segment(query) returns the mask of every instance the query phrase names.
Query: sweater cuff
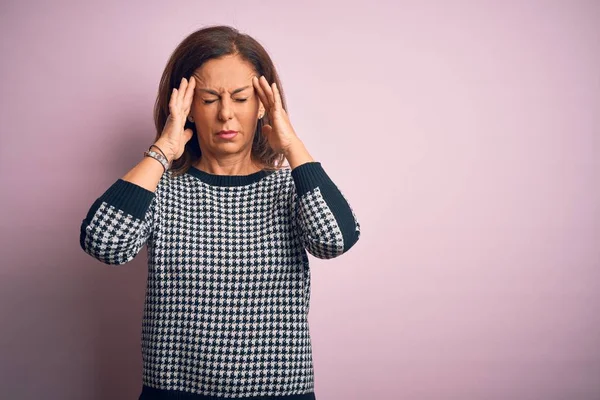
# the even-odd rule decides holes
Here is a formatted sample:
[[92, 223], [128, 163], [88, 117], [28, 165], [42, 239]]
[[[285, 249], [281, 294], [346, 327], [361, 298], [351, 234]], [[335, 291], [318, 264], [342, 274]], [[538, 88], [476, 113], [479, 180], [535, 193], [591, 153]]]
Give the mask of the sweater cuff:
[[320, 162], [312, 161], [299, 165], [291, 171], [292, 176], [295, 183], [297, 195], [300, 196], [323, 184], [330, 183], [330, 179], [324, 170]]
[[140, 186], [124, 180], [123, 179], [119, 179], [98, 199], [100, 203], [103, 201], [133, 216], [138, 219], [144, 219], [146, 213], [156, 194]]

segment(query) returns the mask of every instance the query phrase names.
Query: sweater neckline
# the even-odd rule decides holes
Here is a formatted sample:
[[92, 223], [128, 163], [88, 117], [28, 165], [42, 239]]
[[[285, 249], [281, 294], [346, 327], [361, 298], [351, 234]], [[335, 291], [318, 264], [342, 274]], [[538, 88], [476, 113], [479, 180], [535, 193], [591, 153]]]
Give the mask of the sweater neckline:
[[203, 171], [192, 165], [188, 170], [187, 173], [197, 178], [204, 183], [214, 186], [220, 186], [227, 187], [248, 185], [259, 181], [274, 172], [276, 170], [265, 170], [265, 169], [246, 175], [221, 175], [213, 174]]

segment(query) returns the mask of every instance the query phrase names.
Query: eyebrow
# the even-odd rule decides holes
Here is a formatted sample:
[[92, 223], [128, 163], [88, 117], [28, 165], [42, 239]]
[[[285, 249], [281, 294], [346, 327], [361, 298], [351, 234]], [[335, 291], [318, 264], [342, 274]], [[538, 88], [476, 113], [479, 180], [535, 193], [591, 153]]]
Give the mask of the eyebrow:
[[[195, 90], [198, 90], [206, 92], [214, 95], [220, 97], [220, 94], [217, 92], [213, 90], [204, 88], [198, 88]], [[249, 85], [244, 87], [236, 89], [232, 92], [231, 91], [231, 95], [233, 95], [246, 89], [252, 87]]]

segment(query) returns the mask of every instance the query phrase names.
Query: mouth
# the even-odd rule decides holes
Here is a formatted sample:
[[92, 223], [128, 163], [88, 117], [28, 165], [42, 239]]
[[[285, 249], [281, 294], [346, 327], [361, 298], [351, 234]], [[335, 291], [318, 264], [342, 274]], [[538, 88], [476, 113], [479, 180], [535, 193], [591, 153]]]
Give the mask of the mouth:
[[231, 139], [235, 137], [238, 133], [237, 131], [227, 130], [229, 131], [221, 131], [217, 133], [217, 136], [224, 139]]

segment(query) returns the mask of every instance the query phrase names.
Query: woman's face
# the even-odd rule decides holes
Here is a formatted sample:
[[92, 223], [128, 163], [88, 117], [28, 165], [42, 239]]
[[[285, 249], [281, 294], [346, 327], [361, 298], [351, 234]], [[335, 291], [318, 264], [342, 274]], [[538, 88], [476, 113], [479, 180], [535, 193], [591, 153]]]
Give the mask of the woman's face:
[[[252, 81], [252, 77], [257, 75], [251, 64], [239, 57], [230, 55], [217, 59], [212, 59], [206, 62], [194, 72], [193, 76], [196, 81], [195, 92], [189, 115], [193, 120], [197, 130], [199, 143], [203, 154], [207, 153], [216, 158], [237, 153], [242, 154], [250, 154], [253, 139], [258, 117], [264, 114], [264, 108], [256, 94]], [[237, 135], [232, 138], [220, 137], [218, 133], [224, 130], [238, 131]]]

